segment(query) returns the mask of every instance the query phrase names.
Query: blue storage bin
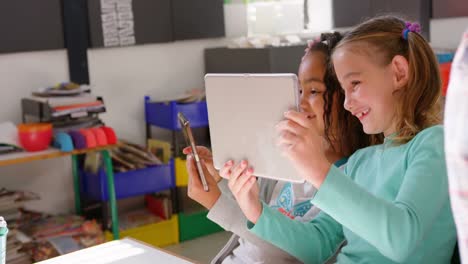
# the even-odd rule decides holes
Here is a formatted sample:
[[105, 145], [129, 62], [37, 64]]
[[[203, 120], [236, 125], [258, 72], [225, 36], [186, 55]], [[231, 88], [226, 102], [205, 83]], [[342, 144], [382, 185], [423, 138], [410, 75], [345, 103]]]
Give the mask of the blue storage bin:
[[[114, 178], [116, 197], [118, 199], [166, 190], [175, 187], [174, 166], [172, 158], [168, 164], [153, 166], [141, 169], [120, 173], [114, 173]], [[104, 169], [100, 169], [97, 175], [81, 171], [82, 187], [83, 193], [85, 196], [94, 200], [103, 201], [107, 201], [108, 199], [107, 177]]]
[[208, 117], [206, 101], [197, 102], [193, 103], [179, 103], [172, 101], [168, 103], [160, 103], [150, 102], [150, 97], [146, 96], [145, 99], [145, 115], [146, 123], [156, 126], [172, 130], [181, 130], [180, 124], [179, 124], [177, 116], [178, 112], [182, 112], [190, 122], [192, 128], [208, 126]]
[[453, 61], [454, 55], [456, 55], [452, 52], [436, 52], [436, 56], [438, 61], [440, 64]]

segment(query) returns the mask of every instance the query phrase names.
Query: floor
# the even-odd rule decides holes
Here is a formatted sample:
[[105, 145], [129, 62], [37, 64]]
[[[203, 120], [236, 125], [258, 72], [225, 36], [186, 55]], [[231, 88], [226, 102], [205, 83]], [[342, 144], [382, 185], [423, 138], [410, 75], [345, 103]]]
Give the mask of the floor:
[[231, 236], [231, 232], [219, 232], [210, 235], [183, 242], [179, 244], [168, 246], [163, 249], [170, 251], [174, 253], [195, 261], [198, 263], [209, 263], [212, 259], [219, 251], [225, 244]]

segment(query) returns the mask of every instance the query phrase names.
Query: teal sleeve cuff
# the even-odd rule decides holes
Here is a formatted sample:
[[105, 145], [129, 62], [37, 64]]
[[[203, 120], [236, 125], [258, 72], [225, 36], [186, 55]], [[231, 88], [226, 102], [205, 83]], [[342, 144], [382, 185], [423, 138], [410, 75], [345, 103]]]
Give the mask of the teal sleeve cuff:
[[271, 210], [272, 210], [267, 204], [262, 201], [262, 212], [256, 224], [252, 223], [251, 221], [247, 221], [247, 229], [256, 234], [260, 234], [258, 233], [265, 229], [264, 226], [268, 223], [269, 215], [271, 215]]
[[[328, 207], [331, 203], [336, 204], [350, 204], [347, 200], [355, 198], [354, 194], [354, 190], [352, 186], [356, 185], [354, 181], [349, 177], [344, 174], [342, 170], [333, 165], [332, 165], [325, 179], [320, 188], [316, 193], [312, 200], [312, 202], [321, 209], [327, 211]], [[348, 189], [349, 193], [346, 191]]]

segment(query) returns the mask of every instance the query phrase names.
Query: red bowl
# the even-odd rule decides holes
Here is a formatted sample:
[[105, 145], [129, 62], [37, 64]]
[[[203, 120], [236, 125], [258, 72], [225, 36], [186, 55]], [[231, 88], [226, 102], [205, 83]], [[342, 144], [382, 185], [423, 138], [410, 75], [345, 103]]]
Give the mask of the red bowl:
[[39, 151], [47, 149], [51, 142], [52, 138], [52, 125], [48, 123], [29, 123], [27, 124], [22, 124], [18, 125], [18, 132], [19, 140], [23, 148], [29, 151]]

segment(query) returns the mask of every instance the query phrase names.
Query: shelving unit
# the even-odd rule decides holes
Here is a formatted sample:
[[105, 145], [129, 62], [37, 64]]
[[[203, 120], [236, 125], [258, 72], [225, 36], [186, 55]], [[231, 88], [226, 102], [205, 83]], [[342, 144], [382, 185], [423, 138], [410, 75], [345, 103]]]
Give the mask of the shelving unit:
[[171, 131], [171, 145], [173, 149], [174, 157], [174, 165], [175, 187], [172, 192], [173, 204], [175, 204], [174, 213], [178, 214], [179, 237], [180, 241], [189, 240], [201, 236], [224, 230], [220, 227], [206, 218], [207, 212], [204, 208], [187, 197], [188, 174], [185, 165], [185, 161], [182, 157], [177, 156], [181, 148], [177, 135], [181, 130], [177, 117], [178, 112], [182, 112], [190, 122], [192, 128], [208, 128], [208, 117], [206, 101], [190, 103], [178, 103], [173, 101], [168, 103], [151, 102], [151, 98], [147, 96], [144, 98], [145, 108], [146, 134], [147, 139], [152, 138], [151, 128], [153, 126], [165, 129]]
[[[116, 198], [120, 199], [142, 195], [155, 192], [163, 191], [174, 187], [175, 183], [173, 169], [174, 171], [173, 161], [171, 160], [168, 164], [160, 165], [119, 173], [114, 173], [114, 179]], [[81, 171], [83, 187], [83, 192], [87, 194], [88, 197], [98, 201], [108, 201], [107, 183], [105, 179], [105, 173], [104, 169], [100, 169], [97, 174]]]
[[116, 197], [114, 185], [114, 174], [109, 150], [117, 146], [118, 145], [110, 145], [106, 146], [80, 150], [76, 150], [69, 152], [63, 152], [57, 149], [49, 149], [44, 151], [34, 152], [24, 152], [0, 155], [0, 166], [6, 166], [30, 162], [67, 156], [71, 156], [72, 160], [72, 168], [74, 189], [75, 201], [75, 210], [78, 215], [82, 213], [80, 189], [80, 178], [78, 162], [78, 156], [84, 154], [98, 151], [102, 153], [105, 169], [102, 175], [102, 181], [106, 183], [107, 188], [106, 197], [110, 204], [111, 211], [112, 231], [112, 237], [115, 239], [119, 239], [118, 221], [117, 212]]
[[[168, 164], [158, 165], [126, 172], [114, 173], [114, 195], [116, 200], [139, 196], [171, 189], [175, 187], [174, 169], [174, 163], [171, 159]], [[121, 231], [116, 221], [116, 227], [113, 221], [112, 226], [113, 234], [108, 231], [104, 232], [107, 240], [116, 239], [115, 231], [118, 237], [131, 237], [138, 239], [156, 246], [163, 246], [178, 243], [178, 219], [176, 214], [170, 219]], [[81, 183], [83, 195], [87, 198], [101, 203], [103, 208], [103, 223], [107, 222], [106, 204], [109, 200], [107, 181], [105, 180], [105, 176], [107, 169], [100, 168], [97, 173], [93, 173], [87, 172], [80, 168], [79, 172], [81, 176]], [[114, 213], [117, 214], [117, 208]], [[173, 232], [177, 232], [176, 236]]]

